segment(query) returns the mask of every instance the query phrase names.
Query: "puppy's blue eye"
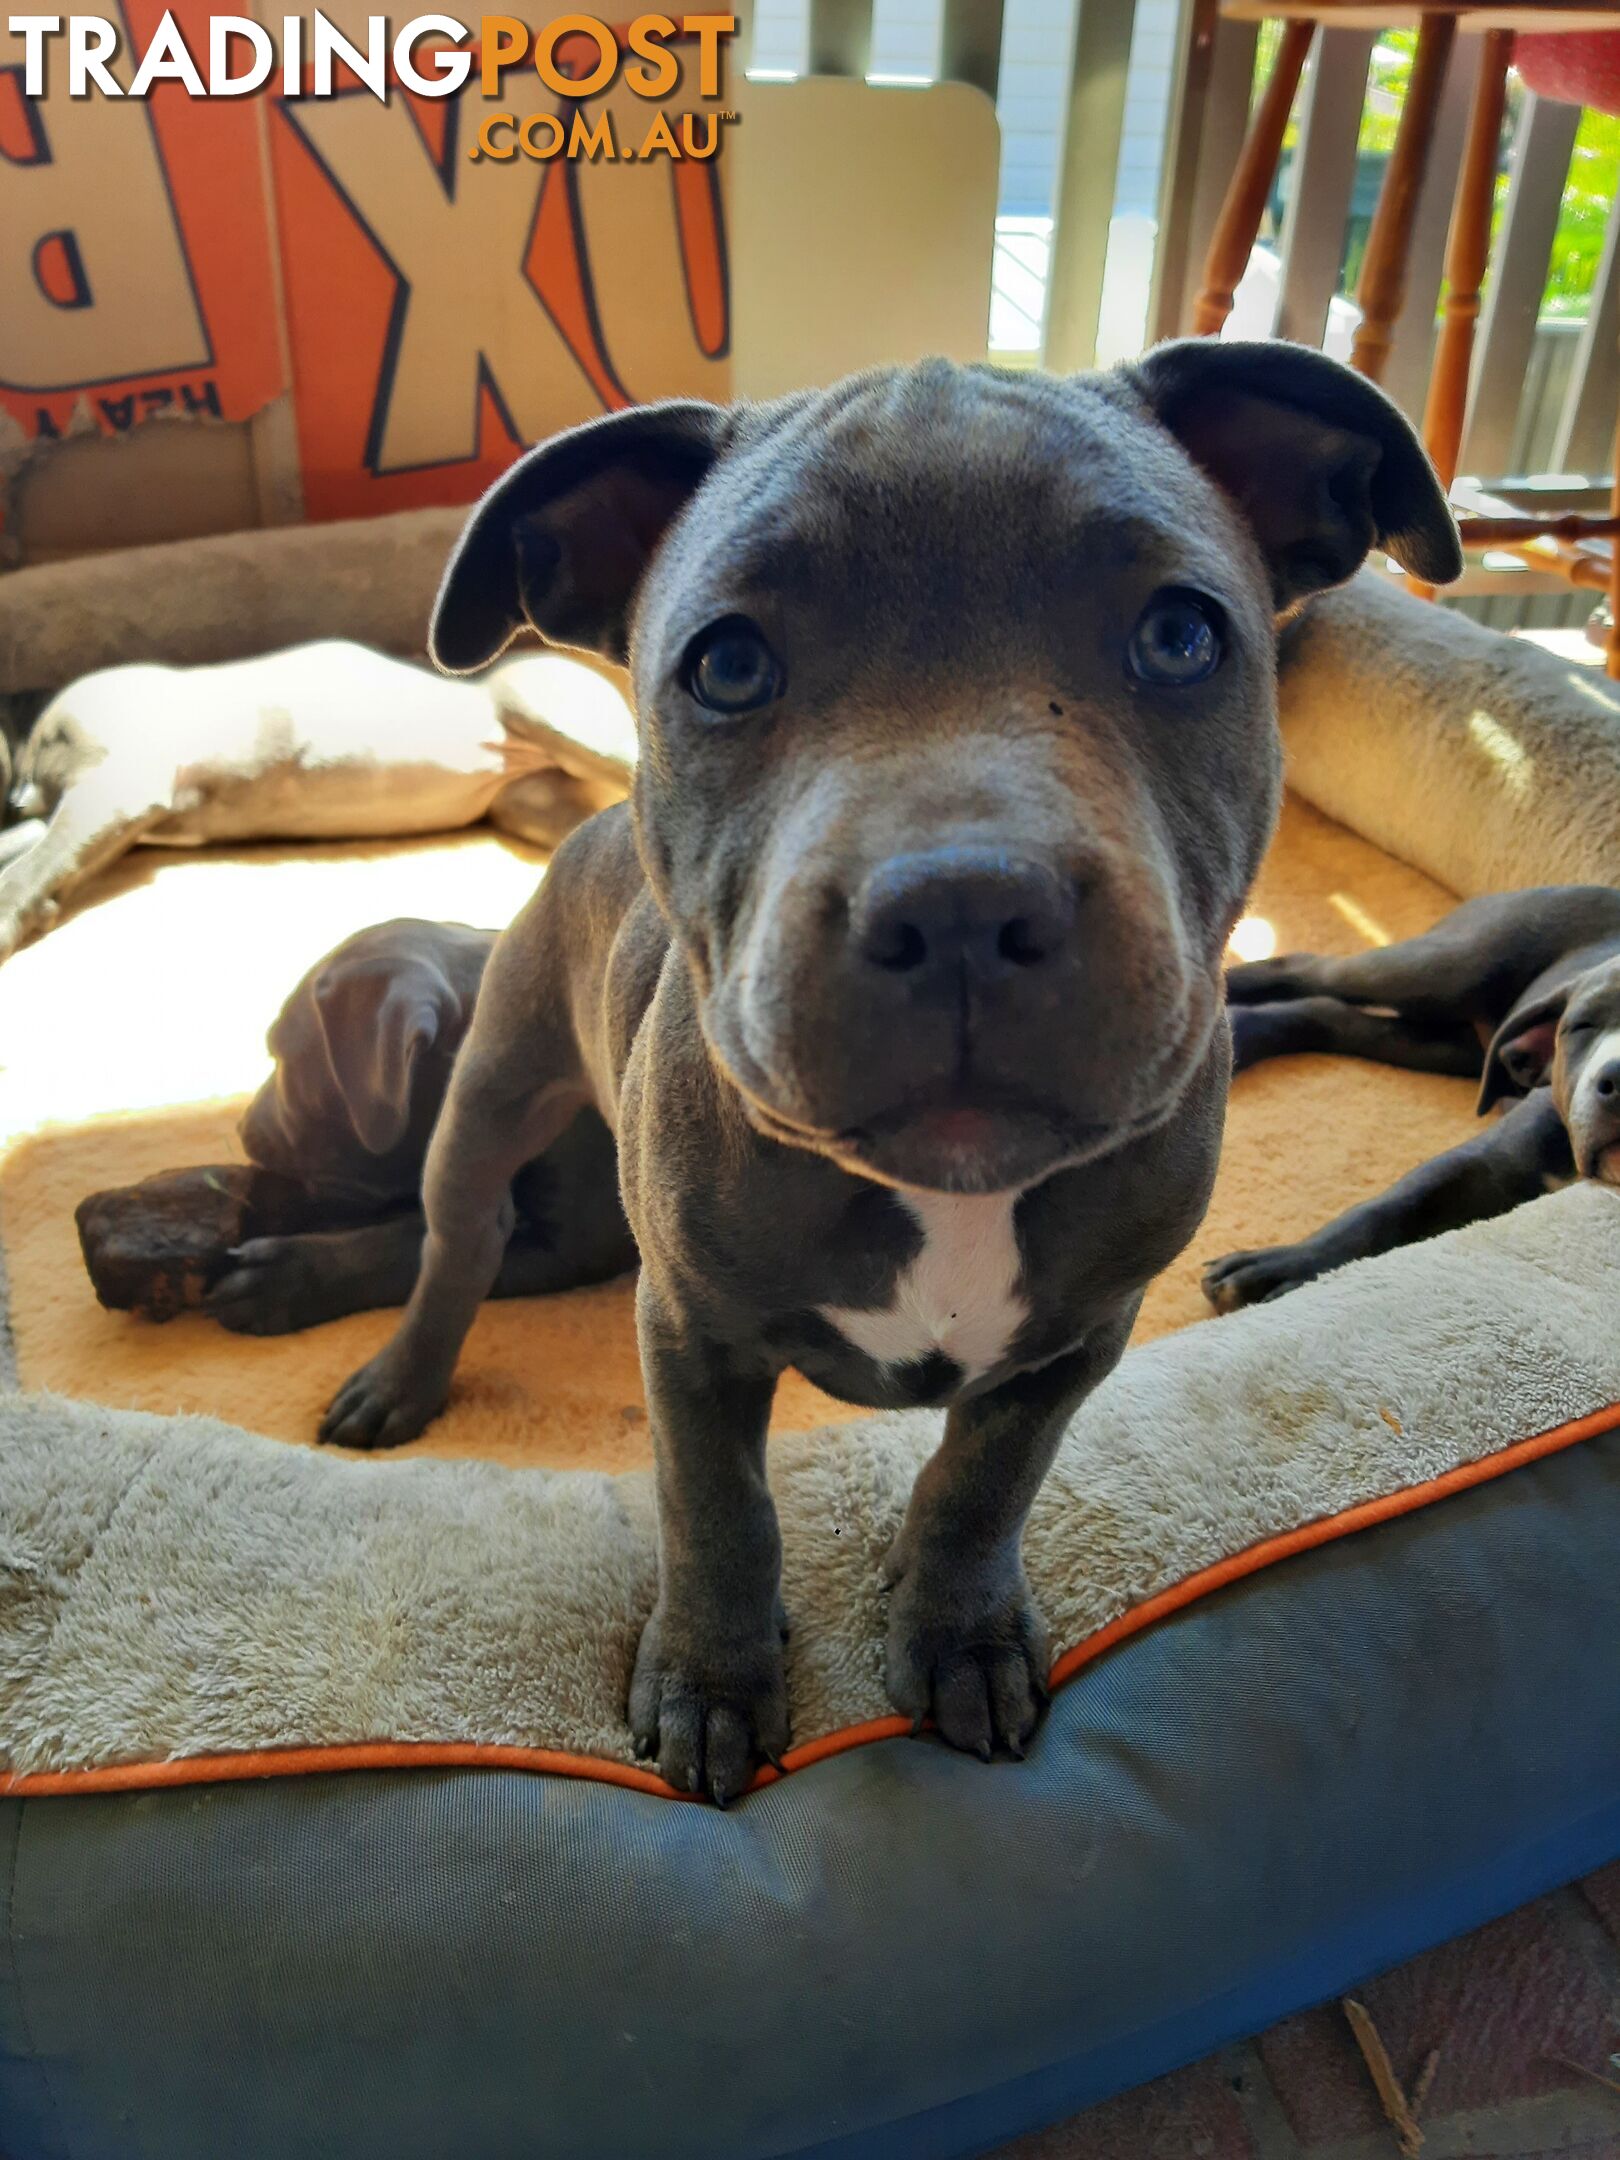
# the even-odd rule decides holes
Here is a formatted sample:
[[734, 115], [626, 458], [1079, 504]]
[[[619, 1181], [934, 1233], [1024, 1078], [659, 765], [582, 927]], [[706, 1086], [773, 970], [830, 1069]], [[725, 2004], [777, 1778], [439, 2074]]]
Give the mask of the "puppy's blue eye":
[[701, 634], [687, 651], [684, 670], [688, 690], [700, 705], [718, 714], [733, 715], [755, 710], [774, 700], [781, 690], [781, 671], [772, 651], [755, 625], [743, 616], [725, 618]]
[[1215, 672], [1223, 655], [1223, 618], [1216, 604], [1191, 591], [1168, 587], [1154, 596], [1140, 617], [1130, 637], [1126, 656], [1131, 672], [1141, 680], [1159, 686], [1186, 687], [1203, 682]]

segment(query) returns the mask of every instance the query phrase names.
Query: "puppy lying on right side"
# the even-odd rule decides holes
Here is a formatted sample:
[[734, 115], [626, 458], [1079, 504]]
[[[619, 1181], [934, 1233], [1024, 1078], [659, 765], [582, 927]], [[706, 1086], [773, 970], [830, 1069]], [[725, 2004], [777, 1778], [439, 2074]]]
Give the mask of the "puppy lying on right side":
[[1270, 1057], [1299, 1052], [1338, 1053], [1411, 1069], [1481, 1078], [1480, 1115], [1511, 1097], [1506, 1110], [1486, 1131], [1433, 1159], [1297, 1244], [1225, 1255], [1203, 1271], [1204, 1294], [1222, 1312], [1275, 1298], [1328, 1270], [1495, 1215], [1580, 1176], [1620, 1187], [1620, 889], [1572, 885], [1476, 897], [1418, 938], [1345, 957], [1290, 955], [1234, 966], [1226, 978], [1236, 1071]]

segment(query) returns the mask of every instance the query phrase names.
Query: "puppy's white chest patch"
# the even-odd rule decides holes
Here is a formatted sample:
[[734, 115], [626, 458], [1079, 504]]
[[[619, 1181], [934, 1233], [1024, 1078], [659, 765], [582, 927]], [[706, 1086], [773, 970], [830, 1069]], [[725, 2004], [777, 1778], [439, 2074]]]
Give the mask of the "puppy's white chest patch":
[[1021, 1263], [1013, 1221], [1018, 1194], [962, 1195], [907, 1193], [897, 1196], [925, 1233], [922, 1249], [900, 1274], [888, 1307], [860, 1309], [823, 1306], [821, 1314], [853, 1344], [880, 1364], [905, 1364], [942, 1352], [962, 1367], [970, 1380], [997, 1364], [1028, 1317], [1028, 1304], [1019, 1293]]

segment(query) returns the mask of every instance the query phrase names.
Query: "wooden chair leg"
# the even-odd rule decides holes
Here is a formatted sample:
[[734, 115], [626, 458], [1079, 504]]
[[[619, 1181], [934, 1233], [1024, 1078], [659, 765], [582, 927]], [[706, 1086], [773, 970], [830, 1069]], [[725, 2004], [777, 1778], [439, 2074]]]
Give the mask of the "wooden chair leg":
[[1423, 15], [1407, 93], [1369, 235], [1356, 295], [1362, 318], [1352, 344], [1351, 364], [1375, 382], [1380, 380], [1393, 343], [1394, 327], [1404, 297], [1408, 252], [1456, 27], [1453, 15]]
[[1204, 284], [1193, 306], [1192, 330], [1197, 335], [1217, 335], [1232, 311], [1236, 286], [1247, 267], [1277, 167], [1292, 105], [1317, 26], [1306, 20], [1289, 20], [1284, 26], [1276, 60], [1229, 183], [1205, 262]]
[[[1510, 31], [1494, 30], [1483, 35], [1481, 60], [1448, 236], [1445, 265], [1446, 299], [1423, 416], [1423, 439], [1439, 476], [1448, 490], [1456, 475], [1467, 405], [1472, 358], [1482, 283], [1488, 261], [1499, 147], [1513, 37]], [[1433, 598], [1434, 588], [1409, 577], [1409, 590]]]
[[[1620, 679], [1620, 531], [1609, 539], [1610, 555], [1608, 594], [1609, 619], [1606, 648], [1606, 672], [1610, 678]], [[1616, 430], [1614, 475], [1610, 504], [1611, 516], [1620, 518], [1620, 428]]]

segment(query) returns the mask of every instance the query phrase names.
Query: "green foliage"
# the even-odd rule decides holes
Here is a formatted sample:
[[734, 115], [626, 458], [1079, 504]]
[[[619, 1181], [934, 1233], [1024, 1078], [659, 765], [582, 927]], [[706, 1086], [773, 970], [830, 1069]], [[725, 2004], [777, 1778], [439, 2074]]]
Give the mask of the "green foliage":
[[[1545, 316], [1585, 318], [1606, 230], [1620, 176], [1620, 119], [1586, 109], [1579, 125], [1551, 259], [1542, 312]], [[1499, 197], [1506, 184], [1499, 181]]]
[[1374, 49], [1368, 77], [1368, 89], [1358, 137], [1358, 149], [1387, 155], [1393, 148], [1399, 116], [1409, 83], [1417, 36], [1416, 29], [1392, 29], [1385, 32]]
[[[1586, 316], [1608, 221], [1620, 180], [1620, 120], [1586, 109], [1579, 124], [1542, 303], [1543, 317], [1581, 320]], [[1389, 155], [1409, 81], [1417, 34], [1415, 29], [1385, 30], [1374, 50], [1358, 139], [1362, 157]], [[1515, 73], [1509, 75], [1508, 102], [1496, 196], [1496, 223], [1499, 227], [1507, 191], [1506, 157], [1525, 95]], [[1341, 291], [1351, 292], [1365, 244], [1365, 220], [1356, 220], [1348, 236]], [[1273, 21], [1261, 26], [1256, 73], [1257, 83], [1263, 83], [1275, 58], [1281, 25]], [[1297, 118], [1285, 137], [1285, 159], [1297, 146]]]

